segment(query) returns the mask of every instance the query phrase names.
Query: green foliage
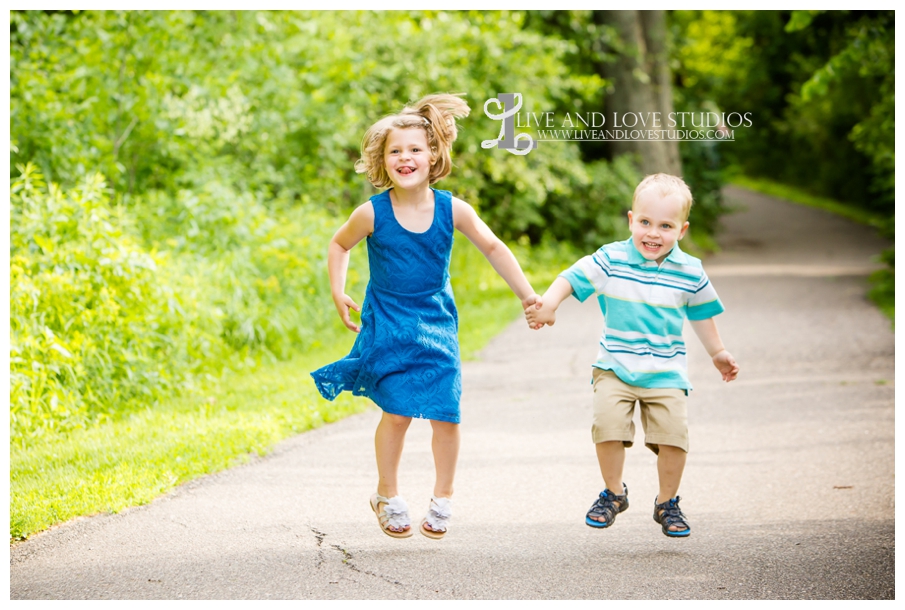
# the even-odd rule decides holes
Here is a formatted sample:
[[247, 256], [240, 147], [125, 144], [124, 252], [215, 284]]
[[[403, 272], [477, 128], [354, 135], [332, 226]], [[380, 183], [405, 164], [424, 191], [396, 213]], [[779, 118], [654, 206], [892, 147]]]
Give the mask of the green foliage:
[[542, 222], [549, 227], [556, 227], [547, 232], [548, 236], [588, 251], [595, 250], [605, 243], [624, 238], [628, 235], [626, 212], [630, 209], [634, 189], [642, 177], [633, 160], [627, 156], [616, 158], [612, 163], [602, 160], [587, 163], [587, 177], [584, 183], [575, 186], [571, 189], [555, 191], [550, 194], [550, 204], [541, 211]]
[[746, 15], [737, 11], [709, 10], [705, 11], [671, 11], [670, 18], [675, 45], [674, 58], [677, 75], [682, 87], [676, 92], [680, 95], [690, 95], [697, 99], [712, 99], [722, 102], [723, 94], [742, 88], [746, 91], [739, 94], [738, 98], [745, 98], [752, 75], [738, 68], [742, 67], [753, 69], [757, 67], [749, 60], [754, 44], [754, 38], [742, 35], [740, 22]]
[[598, 76], [573, 74], [564, 62], [575, 45], [525, 29], [523, 13], [371, 12], [104, 12], [68, 15], [33, 12], [13, 14], [11, 112], [18, 159], [32, 160], [54, 181], [65, 184], [78, 180], [85, 171], [101, 171], [128, 207], [142, 206], [140, 195], [157, 189], [173, 196], [182, 189], [197, 191], [212, 181], [254, 196], [269, 207], [274, 198], [289, 205], [309, 203], [335, 211], [347, 211], [374, 192], [352, 169], [363, 131], [381, 115], [400, 110], [403, 103], [434, 91], [467, 91], [474, 113], [463, 122], [455, 152], [456, 171], [444, 186], [481, 208], [496, 231], [510, 237], [549, 230], [556, 234], [556, 222], [545, 228], [543, 209], [551, 205], [550, 193], [568, 195], [590, 181], [575, 147], [564, 147], [554, 155], [538, 152], [526, 160], [501, 150], [483, 151], [479, 142], [495, 135], [499, 125], [479, 111], [485, 99], [507, 91], [523, 91], [537, 107], [548, 108], [558, 100], [598, 95], [601, 85]]
[[[625, 212], [629, 209], [634, 188], [642, 177], [629, 158], [618, 157], [607, 163], [611, 153], [607, 142], [583, 142], [580, 149], [590, 172], [590, 179], [584, 188], [573, 189], [582, 196], [552, 197], [553, 204], [542, 212], [549, 233], [555, 237], [586, 248], [594, 247], [623, 234]], [[615, 60], [614, 52], [623, 52], [623, 44], [611, 26], [606, 25], [601, 11], [570, 10], [566, 11], [528, 11], [525, 26], [549, 36], [570, 42], [567, 60], [574, 74], [584, 74], [586, 79], [598, 79], [602, 86], [592, 95], [575, 92], [571, 97], [556, 100], [556, 110], [563, 112], [592, 108], [603, 109], [605, 88], [612, 86], [600, 77], [604, 65]], [[683, 175], [695, 198], [691, 219], [698, 248], [705, 250], [714, 248], [710, 238], [723, 211], [721, 189], [723, 184], [720, 148], [734, 144], [682, 142], [680, 146]], [[722, 64], [713, 61], [714, 47], [703, 49], [686, 44], [682, 48], [688, 61], [711, 78], [729, 78], [735, 76], [732, 71], [716, 76]], [[711, 109], [712, 103], [688, 90], [674, 89], [675, 110], [697, 112]], [[721, 21], [732, 20], [731, 12], [715, 11], [705, 19], [687, 24], [691, 37], [698, 30], [713, 30]], [[734, 46], [719, 38], [719, 53], [739, 56], [745, 52], [745, 44]], [[718, 41], [712, 35], [702, 37], [713, 44]], [[539, 234], [529, 230], [529, 234], [537, 243]], [[698, 54], [689, 60], [689, 49]]]
[[785, 27], [785, 32], [795, 32], [807, 28], [812, 22], [814, 17], [824, 12], [823, 10], [794, 10], [792, 13], [790, 18]]
[[178, 352], [190, 349], [180, 336], [185, 330], [175, 310], [172, 294], [159, 283], [158, 258], [146, 251], [123, 229], [124, 219], [110, 206], [103, 178], [97, 173], [66, 193], [54, 185], [45, 190], [42, 175], [31, 165], [20, 167], [21, 175], [11, 186], [11, 299], [11, 427], [13, 437], [37, 431], [83, 425], [90, 413], [99, 417], [137, 398], [152, 399], [182, 380], [170, 367]]
[[689, 186], [694, 200], [689, 219], [692, 230], [700, 246], [704, 246], [706, 238], [716, 233], [718, 220], [724, 212], [722, 190], [724, 185], [723, 170], [721, 163], [721, 149], [725, 146], [731, 146], [732, 143], [704, 142], [682, 142], [679, 147], [682, 160], [683, 178]]
[[[894, 118], [895, 114], [894, 91], [894, 17], [891, 12], [887, 11], [855, 16], [844, 24], [843, 45], [801, 85], [800, 96], [792, 99], [802, 114], [829, 105], [834, 113], [839, 113], [838, 107], [849, 89], [867, 89], [868, 98], [861, 92], [851, 120], [856, 121], [847, 136], [857, 150], [869, 159], [871, 179], [870, 190], [874, 195], [873, 210], [891, 210], [894, 203]], [[799, 24], [790, 23], [789, 31], [810, 27], [810, 22]]]
[[[243, 368], [264, 357], [285, 358], [318, 345], [320, 334], [336, 325], [325, 266], [325, 246], [336, 226], [336, 218], [305, 205], [277, 214], [217, 183], [208, 183], [200, 193], [180, 192], [175, 198], [152, 192], [138, 215], [111, 205], [103, 178], [96, 174], [67, 192], [52, 184], [46, 189], [41, 174], [29, 164], [11, 184], [11, 302], [11, 437], [22, 444], [39, 435], [87, 426], [193, 386], [200, 375], [217, 375], [224, 367]], [[348, 278], [350, 290], [360, 289], [365, 278], [366, 256], [355, 259]]]
[[[894, 135], [895, 131], [894, 11], [827, 11], [675, 11], [678, 37], [679, 77], [688, 88], [681, 94], [711, 100], [724, 110], [753, 112], [754, 127], [741, 131], [735, 142], [723, 149], [730, 161], [754, 179], [744, 178], [748, 187], [839, 213], [854, 220], [885, 228], [894, 227], [895, 177]], [[888, 315], [894, 310], [894, 250], [883, 254], [889, 268], [875, 274], [870, 296]]]
[[868, 293], [869, 297], [891, 321], [895, 322], [895, 247], [886, 250], [881, 254], [880, 259], [887, 267], [877, 271], [872, 274], [870, 278], [872, 286]]
[[[339, 223], [338, 219], [311, 205], [284, 206], [271, 199], [272, 211], [249, 193], [240, 193], [218, 182], [209, 182], [191, 190], [181, 190], [173, 196], [159, 191], [150, 192], [135, 214], [144, 242], [165, 253], [182, 268], [192, 270], [191, 276], [183, 277], [182, 286], [193, 294], [193, 305], [184, 312], [201, 324], [202, 318], [216, 323], [218, 336], [233, 350], [243, 355], [259, 353], [282, 359], [316, 344], [318, 334], [332, 318], [333, 309], [326, 270], [326, 245]], [[347, 277], [350, 289], [357, 287], [366, 277], [366, 257], [355, 261]]]
[[709, 100], [725, 111], [752, 112], [754, 127], [739, 131], [735, 142], [724, 148], [728, 161], [740, 167], [745, 174], [765, 177], [801, 187], [820, 195], [852, 203], [873, 212], [892, 214], [894, 189], [894, 12], [884, 11], [674, 11], [677, 34], [678, 77], [686, 88], [681, 94]]

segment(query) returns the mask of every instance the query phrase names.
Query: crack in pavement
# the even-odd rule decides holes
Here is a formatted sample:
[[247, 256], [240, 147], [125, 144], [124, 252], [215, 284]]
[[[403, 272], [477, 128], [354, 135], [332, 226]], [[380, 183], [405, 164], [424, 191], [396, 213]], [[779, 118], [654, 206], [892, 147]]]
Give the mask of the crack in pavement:
[[335, 544], [332, 544], [331, 547], [341, 552], [343, 556], [342, 563], [355, 572], [372, 576], [394, 585], [401, 586], [404, 584], [390, 577], [375, 573], [369, 570], [363, 570], [354, 565], [351, 561], [353, 557], [351, 553]]
[[323, 551], [321, 547], [324, 540], [326, 536], [326, 533], [321, 532], [315, 528], [309, 526], [310, 529], [314, 534], [317, 541], [317, 548], [318, 548], [316, 556], [315, 568], [319, 569], [325, 560]]
[[[348, 551], [337, 544], [330, 544], [330, 548], [340, 552], [342, 556], [342, 564], [354, 572], [375, 577], [393, 585], [402, 586], [403, 583], [388, 576], [382, 575], [369, 570], [364, 570], [352, 563], [353, 555]], [[328, 534], [313, 527], [308, 526], [316, 538], [318, 550], [315, 567], [320, 568], [326, 560], [323, 548], [323, 543]]]

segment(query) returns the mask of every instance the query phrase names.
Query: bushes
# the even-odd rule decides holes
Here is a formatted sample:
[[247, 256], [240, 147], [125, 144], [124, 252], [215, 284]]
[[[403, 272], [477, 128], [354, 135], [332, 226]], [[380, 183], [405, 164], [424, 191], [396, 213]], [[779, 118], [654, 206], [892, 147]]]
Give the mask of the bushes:
[[[11, 437], [25, 444], [31, 436], [80, 427], [146, 404], [195, 384], [201, 374], [217, 375], [224, 367], [241, 368], [263, 357], [284, 358], [315, 345], [321, 332], [335, 325], [325, 266], [325, 247], [337, 220], [322, 211], [300, 208], [282, 216], [272, 215], [249, 195], [239, 195], [213, 182], [198, 194], [183, 192], [172, 198], [158, 192], [148, 197], [144, 216], [132, 217], [125, 208], [111, 206], [105, 180], [97, 173], [68, 191], [46, 184], [34, 165], [26, 165], [11, 185]], [[361, 288], [365, 256], [355, 258], [349, 275], [350, 289]], [[167, 219], [150, 222], [156, 214]]]
[[11, 186], [11, 291], [11, 425], [13, 437], [45, 430], [83, 425], [89, 417], [103, 415], [140, 396], [149, 399], [180, 381], [174, 374], [173, 360], [184, 332], [172, 294], [158, 282], [158, 258], [141, 248], [123, 228], [123, 218], [110, 206], [103, 178], [97, 173], [66, 193], [54, 185], [45, 190], [42, 175], [29, 164]]

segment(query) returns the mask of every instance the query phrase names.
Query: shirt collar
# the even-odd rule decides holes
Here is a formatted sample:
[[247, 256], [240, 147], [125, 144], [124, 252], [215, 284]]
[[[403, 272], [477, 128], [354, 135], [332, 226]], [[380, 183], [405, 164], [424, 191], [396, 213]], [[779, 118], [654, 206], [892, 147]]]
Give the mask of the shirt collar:
[[[657, 262], [655, 261], [650, 261], [643, 256], [637, 249], [634, 244], [633, 240], [630, 236], [626, 241], [627, 246], [628, 260], [629, 264], [640, 266], [644, 265], [649, 262]], [[677, 264], [683, 264], [687, 262], [686, 254], [681, 250], [677, 241], [673, 248], [664, 260]]]

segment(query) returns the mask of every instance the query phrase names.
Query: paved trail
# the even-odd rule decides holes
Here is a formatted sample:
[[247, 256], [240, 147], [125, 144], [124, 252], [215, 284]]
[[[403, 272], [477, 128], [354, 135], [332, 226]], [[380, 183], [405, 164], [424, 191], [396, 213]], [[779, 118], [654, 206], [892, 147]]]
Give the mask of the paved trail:
[[[729, 188], [728, 199], [742, 210], [726, 218], [722, 252], [705, 263], [728, 311], [717, 319], [725, 342], [742, 367], [740, 378], [724, 385], [693, 335], [689, 336], [691, 453], [680, 493], [694, 532], [688, 540], [667, 539], [650, 517], [656, 486], [655, 459], [638, 437], [625, 466], [632, 507], [608, 530], [595, 530], [584, 525], [584, 514], [602, 487], [590, 438], [590, 368], [602, 319], [595, 303], [566, 302], [557, 326], [534, 333], [517, 321], [485, 349], [482, 360], [464, 366], [463, 437], [453, 524], [446, 539], [437, 543], [419, 535], [399, 541], [381, 534], [367, 502], [377, 482], [372, 447], [378, 411], [374, 410], [284, 442], [266, 459], [191, 483], [147, 506], [67, 524], [11, 548], [11, 598], [312, 598], [440, 599], [501, 598], [631, 599], [894, 598], [894, 338], [890, 323], [863, 297], [872, 257], [885, 246], [872, 231], [828, 214]], [[411, 427], [401, 469], [404, 492], [417, 520], [427, 507], [433, 474], [428, 423], [416, 420]]]

